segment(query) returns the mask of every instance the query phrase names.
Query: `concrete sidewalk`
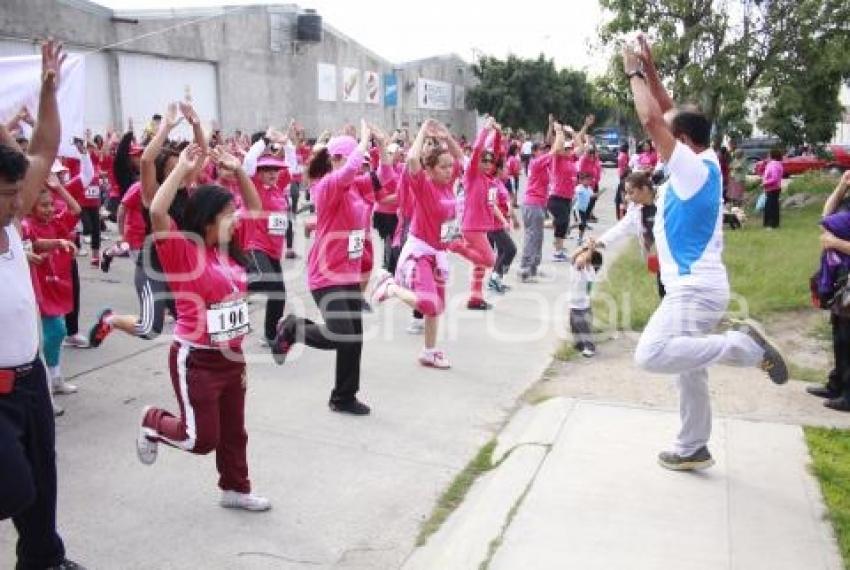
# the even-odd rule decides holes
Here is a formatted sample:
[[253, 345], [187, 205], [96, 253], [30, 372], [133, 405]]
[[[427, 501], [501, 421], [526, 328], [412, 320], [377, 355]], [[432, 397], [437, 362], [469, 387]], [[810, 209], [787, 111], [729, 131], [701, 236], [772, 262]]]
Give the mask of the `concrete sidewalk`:
[[424, 547], [416, 549], [405, 565], [404, 570], [446, 569], [533, 570], [593, 569], [770, 570], [841, 570], [843, 566], [816, 481], [808, 471], [809, 455], [800, 426], [716, 418], [710, 449], [717, 462], [713, 468], [699, 473], [677, 473], [660, 468], [655, 458], [678, 430], [677, 413], [553, 397], [540, 405], [523, 407], [500, 435], [493, 462], [503, 462], [476, 482], [462, 505]]

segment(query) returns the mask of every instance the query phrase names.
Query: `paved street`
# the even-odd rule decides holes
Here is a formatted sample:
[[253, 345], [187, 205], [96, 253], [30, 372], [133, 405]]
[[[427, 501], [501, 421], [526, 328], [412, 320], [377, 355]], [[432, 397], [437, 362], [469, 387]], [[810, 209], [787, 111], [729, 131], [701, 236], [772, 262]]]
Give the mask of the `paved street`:
[[[214, 456], [200, 457], [161, 447], [158, 463], [148, 468], [137, 461], [134, 444], [140, 409], [149, 403], [177, 410], [166, 367], [167, 339], [153, 344], [114, 333], [99, 350], [64, 350], [64, 373], [81, 388], [77, 395], [59, 397], [67, 413], [56, 421], [59, 480], [59, 526], [71, 557], [94, 569], [309, 568], [397, 569], [411, 552], [419, 526], [446, 485], [484, 443], [493, 438], [515, 407], [518, 397], [539, 377], [566, 325], [565, 287], [567, 267], [548, 263], [551, 245], [546, 238], [543, 270], [550, 275], [538, 284], [518, 286], [504, 298], [492, 298], [496, 309], [485, 314], [464, 309], [471, 267], [465, 262], [454, 258], [450, 300], [441, 342], [454, 366], [448, 373], [421, 368], [416, 361], [422, 338], [404, 333], [411, 313], [395, 301], [367, 316], [361, 397], [374, 408], [371, 417], [356, 418], [330, 413], [325, 407], [333, 376], [333, 354], [307, 350], [277, 368], [259, 344], [256, 331], [245, 345], [249, 355], [247, 418], [250, 470], [255, 491], [272, 499], [273, 510], [258, 514], [229, 511], [219, 508]], [[117, 259], [108, 275], [92, 270], [82, 260], [83, 298], [82, 322], [86, 328], [105, 303], [118, 311], [137, 312], [129, 260]], [[292, 296], [287, 311], [315, 314], [299, 261], [287, 263], [286, 284]], [[0, 568], [12, 564], [14, 529], [7, 520], [0, 524]], [[612, 217], [611, 193], [600, 198], [600, 217]], [[255, 329], [262, 321], [263, 301], [258, 297], [251, 308]], [[303, 233], [297, 237], [297, 248], [304, 247]]]

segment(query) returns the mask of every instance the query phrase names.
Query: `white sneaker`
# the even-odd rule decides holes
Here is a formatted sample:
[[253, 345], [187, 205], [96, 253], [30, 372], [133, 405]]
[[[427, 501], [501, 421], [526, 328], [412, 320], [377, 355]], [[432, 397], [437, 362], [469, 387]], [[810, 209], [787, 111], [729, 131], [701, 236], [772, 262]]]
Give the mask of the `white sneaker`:
[[89, 342], [87, 338], [80, 333], [72, 336], [66, 337], [63, 342], [63, 345], [67, 347], [80, 348], [89, 348]]
[[51, 379], [51, 383], [52, 389], [53, 394], [62, 394], [64, 395], [76, 393], [78, 390], [77, 386], [69, 383], [63, 378], [60, 376]]
[[426, 367], [430, 367], [438, 369], [448, 369], [452, 366], [443, 352], [439, 350], [431, 350], [423, 349], [420, 355], [419, 360], [420, 364]]
[[270, 510], [271, 504], [269, 500], [263, 497], [248, 493], [241, 493], [234, 491], [223, 491], [220, 501], [221, 506], [227, 508], [237, 508], [256, 512]]
[[374, 288], [370, 296], [370, 305], [375, 306], [386, 301], [389, 297], [389, 289], [394, 283], [392, 274], [384, 270], [377, 277]]
[[405, 331], [409, 334], [416, 335], [423, 334], [424, 330], [424, 319], [419, 319], [413, 318]]
[[596, 353], [594, 349], [586, 346], [581, 351], [582, 356], [586, 358], [590, 358], [594, 356], [595, 356]]
[[147, 465], [151, 465], [156, 461], [158, 448], [158, 441], [152, 441], [147, 437], [149, 430], [143, 426], [143, 420], [152, 406], [146, 406], [142, 411], [139, 423], [139, 430], [137, 436], [136, 445], [137, 455], [141, 463]]

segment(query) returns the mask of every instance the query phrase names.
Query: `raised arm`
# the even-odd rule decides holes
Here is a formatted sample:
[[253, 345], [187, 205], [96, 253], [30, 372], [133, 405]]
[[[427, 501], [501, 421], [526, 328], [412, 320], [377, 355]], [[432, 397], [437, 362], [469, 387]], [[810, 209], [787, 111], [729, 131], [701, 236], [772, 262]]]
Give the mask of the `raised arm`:
[[[629, 81], [634, 100], [637, 115], [644, 129], [649, 135], [663, 160], [668, 162], [676, 146], [676, 140], [673, 136], [663, 117], [664, 111], [650, 88], [647, 79], [641, 76], [641, 57], [628, 46], [623, 51], [624, 71], [630, 77]], [[665, 105], [669, 102], [665, 100]]]
[[550, 154], [554, 155], [559, 153], [563, 151], [565, 147], [565, 132], [563, 126], [559, 123], [553, 123], [553, 129], [555, 136], [554, 143], [550, 151]]
[[249, 211], [257, 213], [262, 211], [262, 203], [256, 188], [253, 182], [246, 172], [239, 160], [232, 155], [221, 148], [216, 148], [211, 151], [212, 157], [218, 167], [233, 173], [236, 177], [239, 185], [244, 204]]
[[182, 119], [177, 117], [178, 109], [176, 103], [170, 103], [160, 125], [159, 129], [153, 138], [145, 148], [141, 156], [140, 164], [141, 176], [141, 193], [143, 206], [150, 207], [159, 185], [156, 179], [155, 161], [173, 128], [177, 126]]
[[651, 49], [644, 35], [639, 33], [638, 40], [640, 47], [639, 57], [643, 65], [643, 72], [645, 73], [648, 85], [653, 96], [658, 104], [662, 114], [674, 108], [674, 102], [662, 84], [652, 54]]
[[417, 174], [421, 169], [421, 160], [424, 141], [428, 131], [431, 119], [428, 119], [422, 124], [418, 133], [407, 155], [407, 167], [411, 175]]
[[79, 216], [81, 212], [81, 208], [78, 202], [59, 181], [55, 175], [51, 174], [48, 187], [66, 203], [68, 209], [74, 216]]
[[847, 170], [842, 176], [833, 192], [831, 193], [826, 202], [823, 209], [823, 215], [824, 217], [832, 214], [836, 212], [841, 203], [846, 198], [847, 191], [850, 187], [850, 170]]
[[176, 193], [186, 175], [192, 171], [203, 158], [199, 146], [193, 143], [186, 147], [180, 154], [178, 163], [154, 195], [149, 208], [152, 228], [154, 232], [168, 232], [171, 228], [171, 221], [169, 210], [173, 202]]
[[37, 199], [57, 154], [60, 140], [61, 127], [56, 94], [60, 80], [60, 69], [67, 56], [63, 53], [62, 44], [51, 39], [42, 44], [42, 73], [38, 115], [27, 153], [29, 162], [29, 167], [22, 184], [22, 211], [29, 212]]
[[485, 148], [488, 136], [494, 128], [495, 120], [493, 117], [488, 117], [483, 128], [479, 132], [474, 142], [470, 159], [470, 173], [478, 174], [480, 169], [480, 160]]

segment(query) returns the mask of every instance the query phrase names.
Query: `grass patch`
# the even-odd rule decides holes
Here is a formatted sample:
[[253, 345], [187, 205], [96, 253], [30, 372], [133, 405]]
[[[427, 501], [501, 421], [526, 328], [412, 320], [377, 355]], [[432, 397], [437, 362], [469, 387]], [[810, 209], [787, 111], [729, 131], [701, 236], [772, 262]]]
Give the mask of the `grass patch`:
[[460, 505], [468, 491], [479, 476], [493, 468], [492, 455], [497, 443], [495, 439], [483, 446], [475, 456], [454, 479], [438, 500], [437, 504], [429, 518], [423, 523], [416, 541], [416, 546], [423, 546], [431, 535], [437, 531], [451, 514]]
[[831, 194], [837, 185], [840, 177], [825, 171], [811, 171], [792, 177], [787, 189], [788, 195], [803, 193], [825, 195]]
[[[734, 316], [748, 315], [763, 318], [773, 313], [811, 307], [808, 279], [816, 268], [820, 255], [818, 223], [821, 217], [821, 205], [812, 205], [801, 209], [783, 210], [781, 229], [771, 232], [763, 229], [759, 218], [751, 218], [743, 230], [724, 232], [725, 243], [724, 256], [733, 295], [729, 310]], [[594, 316], [600, 324], [611, 330], [642, 330], [658, 303], [655, 277], [648, 272], [636, 245], [632, 243], [608, 270], [608, 280], [599, 287], [594, 298]]]
[[788, 362], [790, 378], [807, 382], [818, 383], [825, 383], [827, 379], [829, 372], [824, 370], [800, 366], [793, 362]]
[[580, 353], [576, 350], [571, 341], [562, 341], [560, 345], [553, 355], [555, 359], [562, 362], [566, 362], [575, 359]]
[[850, 570], [850, 459], [850, 431], [833, 429], [806, 427], [804, 429], [807, 442], [813, 459], [812, 472], [818, 479], [829, 513], [829, 518], [833, 526], [846, 569]]

